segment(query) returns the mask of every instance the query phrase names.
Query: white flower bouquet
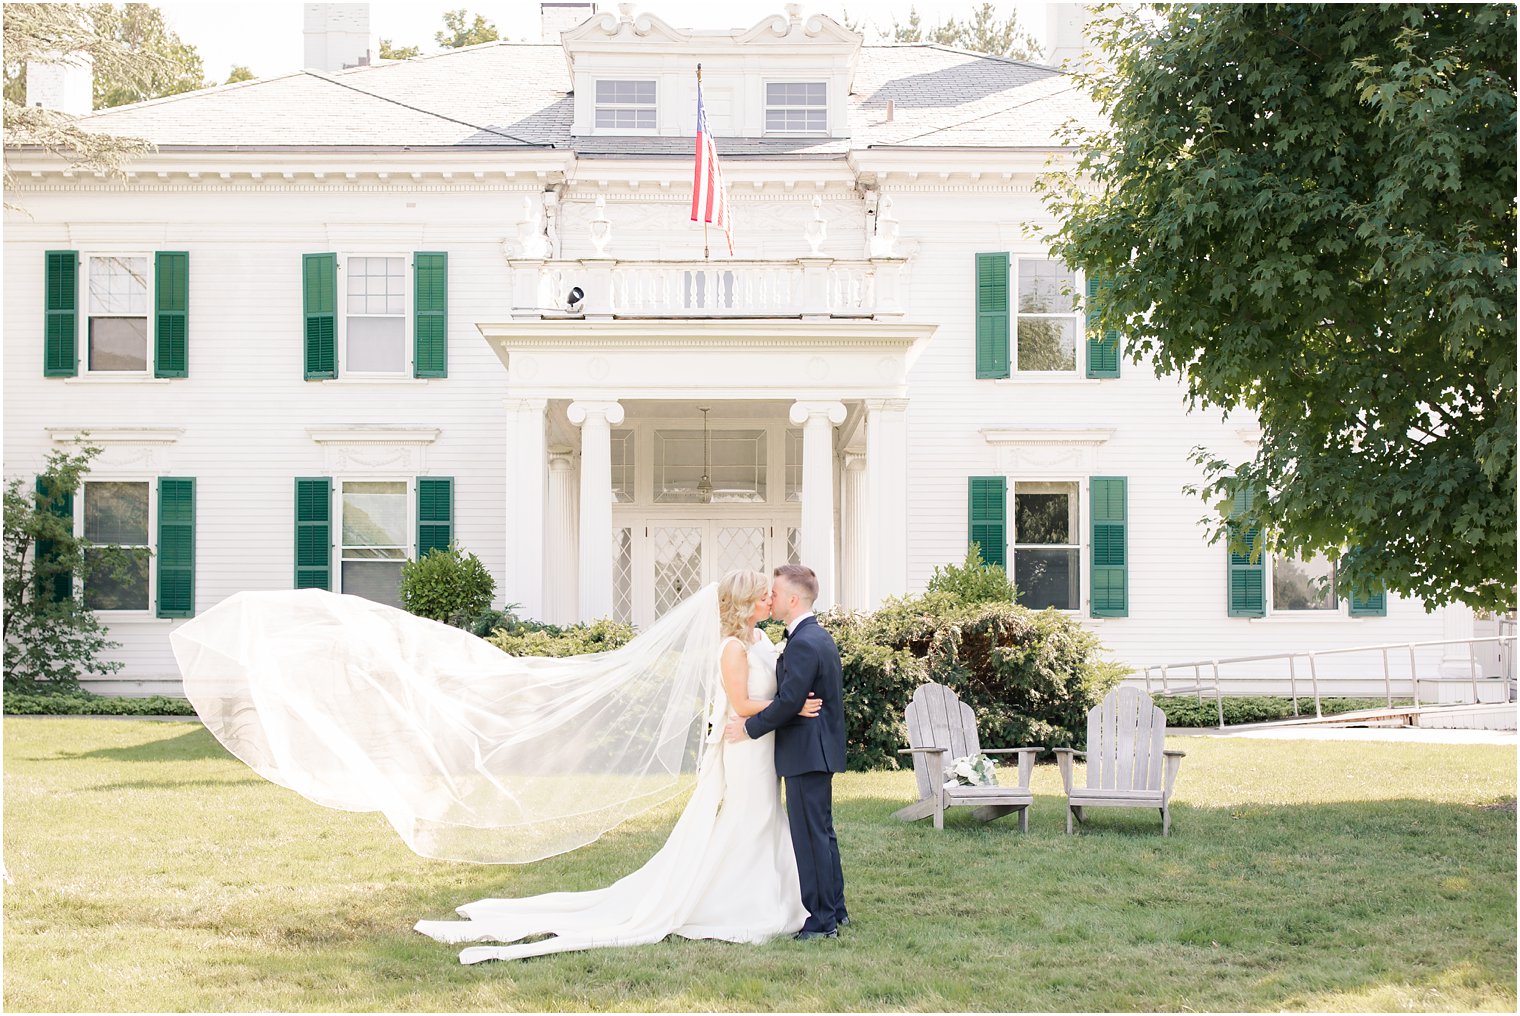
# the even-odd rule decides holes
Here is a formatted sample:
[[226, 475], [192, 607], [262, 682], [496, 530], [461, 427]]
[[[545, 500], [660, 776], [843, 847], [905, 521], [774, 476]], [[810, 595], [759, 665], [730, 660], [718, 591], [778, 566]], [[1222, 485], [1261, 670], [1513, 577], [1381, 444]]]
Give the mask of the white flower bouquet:
[[997, 786], [996, 765], [992, 758], [982, 754], [960, 757], [951, 761], [946, 768], [946, 788], [959, 785], [970, 786]]

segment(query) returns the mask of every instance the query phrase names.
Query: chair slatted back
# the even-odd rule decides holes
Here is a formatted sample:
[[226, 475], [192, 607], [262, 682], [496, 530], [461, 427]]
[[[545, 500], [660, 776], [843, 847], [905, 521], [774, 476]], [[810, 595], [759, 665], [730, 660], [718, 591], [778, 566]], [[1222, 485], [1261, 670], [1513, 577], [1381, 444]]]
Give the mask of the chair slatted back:
[[1089, 788], [1123, 790], [1161, 790], [1165, 726], [1165, 714], [1143, 690], [1122, 686], [1110, 692], [1099, 705], [1088, 713], [1087, 784]]
[[[909, 747], [941, 747], [949, 749], [943, 759], [946, 765], [956, 758], [977, 754], [981, 751], [974, 712], [948, 687], [932, 682], [918, 687], [906, 711]], [[940, 791], [940, 787], [931, 787], [928, 763], [924, 756], [915, 753], [913, 762], [920, 800]]]

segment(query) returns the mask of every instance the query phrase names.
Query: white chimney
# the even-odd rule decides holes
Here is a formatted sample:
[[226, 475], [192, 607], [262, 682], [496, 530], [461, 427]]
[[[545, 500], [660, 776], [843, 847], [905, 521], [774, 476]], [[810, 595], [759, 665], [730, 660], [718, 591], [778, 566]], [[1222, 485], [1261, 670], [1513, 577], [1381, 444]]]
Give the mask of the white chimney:
[[77, 116], [90, 113], [93, 108], [93, 59], [88, 53], [78, 52], [67, 54], [51, 54], [47, 58], [27, 60], [26, 106], [37, 106]]
[[1075, 70], [1085, 67], [1088, 61], [1086, 30], [1093, 17], [1091, 5], [1075, 3], [1052, 3], [1047, 5], [1046, 57], [1044, 62], [1050, 65]]
[[370, 28], [369, 3], [309, 3], [304, 5], [305, 68], [332, 71], [374, 63], [378, 49]]
[[541, 2], [541, 30], [543, 43], [560, 44], [561, 34], [579, 25], [596, 13], [595, 2]]

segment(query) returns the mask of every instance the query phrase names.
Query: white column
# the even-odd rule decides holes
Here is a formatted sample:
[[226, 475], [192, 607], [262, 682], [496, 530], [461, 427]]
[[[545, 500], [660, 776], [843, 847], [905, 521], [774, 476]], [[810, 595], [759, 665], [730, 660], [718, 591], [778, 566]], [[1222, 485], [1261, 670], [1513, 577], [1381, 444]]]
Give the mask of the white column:
[[587, 622], [612, 616], [613, 610], [612, 507], [610, 428], [624, 421], [624, 410], [617, 401], [576, 401], [567, 408], [570, 421], [580, 427], [582, 436], [579, 520], [579, 586], [578, 590], [579, 620]]
[[867, 474], [867, 498], [871, 515], [869, 576], [870, 586], [868, 609], [877, 609], [887, 596], [903, 596], [907, 591], [907, 399], [867, 399], [866, 404]]
[[578, 575], [576, 536], [578, 506], [575, 494], [576, 481], [572, 449], [553, 447], [550, 451], [548, 466], [548, 499], [545, 588], [546, 604], [544, 619], [553, 624], [570, 624], [576, 620]]
[[792, 424], [803, 428], [801, 563], [815, 570], [820, 589], [813, 608], [820, 613], [835, 603], [834, 561], [834, 478], [833, 429], [845, 420], [845, 407], [838, 401], [800, 401], [793, 404], [789, 413]]
[[505, 400], [507, 415], [505, 525], [506, 572], [502, 586], [504, 602], [518, 604], [516, 611], [522, 618], [541, 619], [544, 615], [544, 527], [546, 476], [546, 400], [541, 398], [510, 398]]
[[866, 486], [866, 459], [863, 454], [847, 453], [844, 460], [842, 558], [841, 604], [857, 610], [868, 610], [870, 591], [869, 582], [870, 520]]

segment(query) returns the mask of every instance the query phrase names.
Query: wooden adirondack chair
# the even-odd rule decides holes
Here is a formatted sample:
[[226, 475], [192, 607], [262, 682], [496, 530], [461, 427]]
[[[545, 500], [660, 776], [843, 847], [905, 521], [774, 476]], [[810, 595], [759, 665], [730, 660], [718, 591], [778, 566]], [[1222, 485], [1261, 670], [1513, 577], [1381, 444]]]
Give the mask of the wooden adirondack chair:
[[[920, 801], [894, 813], [901, 821], [913, 821], [933, 815], [935, 829], [942, 829], [944, 812], [948, 807], [975, 806], [974, 817], [985, 822], [1017, 810], [1021, 832], [1028, 829], [1027, 810], [1033, 800], [1029, 787], [1035, 756], [1044, 749], [1037, 747], [990, 749], [980, 747], [974, 713], [952, 690], [936, 683], [927, 683], [917, 689], [905, 713], [911, 747], [898, 752], [912, 755]], [[944, 786], [946, 766], [955, 759], [980, 753], [990, 755], [1016, 754], [1018, 778], [1017, 786]]]
[[[1164, 835], [1170, 835], [1169, 801], [1184, 752], [1164, 749], [1165, 715], [1144, 691], [1126, 686], [1111, 691], [1088, 715], [1087, 752], [1066, 748], [1054, 748], [1067, 797], [1067, 833], [1073, 832], [1072, 817], [1082, 822], [1085, 807], [1156, 807], [1161, 813]], [[1087, 758], [1087, 787], [1074, 787], [1073, 760], [1080, 754]]]

